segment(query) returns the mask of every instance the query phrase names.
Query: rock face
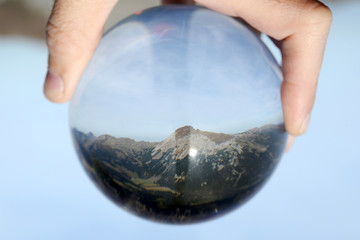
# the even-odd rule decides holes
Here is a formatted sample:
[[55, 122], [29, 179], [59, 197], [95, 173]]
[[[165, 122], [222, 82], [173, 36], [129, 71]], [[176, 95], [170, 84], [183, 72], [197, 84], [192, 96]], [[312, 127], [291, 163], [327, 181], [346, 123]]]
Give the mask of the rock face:
[[100, 188], [104, 192], [114, 201], [128, 210], [140, 216], [158, 221], [174, 223], [184, 223], [197, 221], [223, 214], [244, 202], [258, 190], [269, 177], [281, 156], [286, 140], [286, 134], [282, 126], [272, 125], [267, 125], [261, 128], [257, 128], [238, 134], [227, 134], [202, 131], [189, 126], [185, 126], [178, 129], [162, 142], [151, 142], [137, 141], [127, 138], [116, 138], [109, 135], [103, 135], [96, 137], [91, 133], [85, 134], [75, 129], [72, 131], [75, 144], [83, 164], [90, 176]]

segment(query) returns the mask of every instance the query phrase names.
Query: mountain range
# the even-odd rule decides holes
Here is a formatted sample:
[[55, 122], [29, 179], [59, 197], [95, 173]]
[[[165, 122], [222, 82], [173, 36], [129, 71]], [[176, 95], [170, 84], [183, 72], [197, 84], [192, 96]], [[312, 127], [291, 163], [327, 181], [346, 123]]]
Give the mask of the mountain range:
[[245, 132], [236, 134], [228, 134], [203, 131], [187, 126], [179, 128], [167, 138], [160, 142], [135, 141], [129, 138], [116, 138], [110, 135], [102, 135], [97, 137], [91, 133], [84, 134], [76, 129], [72, 129], [73, 138], [79, 155], [86, 170], [102, 191], [118, 204], [139, 215], [161, 221], [178, 223], [195, 221], [223, 213], [245, 201], [266, 181], [276, 165], [282, 154], [287, 136], [282, 125], [267, 125], [260, 128], [254, 128]]

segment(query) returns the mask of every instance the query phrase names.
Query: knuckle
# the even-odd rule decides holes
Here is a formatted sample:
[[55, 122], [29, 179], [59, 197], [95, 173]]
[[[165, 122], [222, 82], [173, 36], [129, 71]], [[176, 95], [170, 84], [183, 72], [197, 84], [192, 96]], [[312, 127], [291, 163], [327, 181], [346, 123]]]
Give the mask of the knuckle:
[[88, 43], [90, 39], [87, 33], [72, 20], [61, 19], [61, 17], [51, 17], [47, 23], [46, 32], [46, 40], [49, 50], [50, 54], [55, 55], [79, 55], [86, 50]]
[[311, 3], [307, 6], [307, 10], [303, 18], [305, 22], [309, 25], [313, 25], [324, 26], [325, 28], [329, 28], [332, 22], [332, 18], [333, 18], [331, 10], [325, 5], [322, 3], [318, 1], [311, 1]]
[[74, 36], [74, 32], [71, 21], [70, 23], [67, 23], [61, 22], [51, 19], [48, 22], [46, 29], [46, 39], [48, 47], [50, 52], [56, 54], [62, 54], [65, 52], [73, 52], [80, 46], [78, 42]]

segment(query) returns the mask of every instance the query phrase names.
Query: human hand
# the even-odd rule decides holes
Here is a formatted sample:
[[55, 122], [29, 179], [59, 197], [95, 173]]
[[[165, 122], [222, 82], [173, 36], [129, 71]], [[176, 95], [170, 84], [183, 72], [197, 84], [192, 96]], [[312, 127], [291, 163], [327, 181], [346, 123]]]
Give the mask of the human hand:
[[[44, 92], [46, 97], [52, 102], [61, 103], [69, 101], [73, 94], [77, 84], [82, 74], [90, 60], [101, 38], [106, 20], [107, 19], [118, 0], [55, 0], [54, 6], [47, 25], [47, 43], [49, 52], [48, 61], [48, 71], [44, 86]], [[163, 0], [162, 4], [190, 4], [194, 1], [188, 0]]]
[[282, 84], [281, 93], [285, 125], [287, 131], [290, 135], [290, 140], [287, 147], [289, 150], [294, 136], [304, 134], [309, 124], [311, 111], [314, 104], [318, 77], [321, 66], [327, 38], [332, 20], [332, 15], [330, 10], [320, 2], [315, 0], [234, 0], [197, 0], [197, 2], [207, 7], [224, 14], [244, 19], [249, 25], [271, 37], [282, 52], [282, 69], [284, 80]]
[[[272, 37], [282, 51], [282, 67], [284, 79], [281, 90], [283, 110], [286, 129], [290, 134], [295, 136], [303, 134], [306, 130], [310, 119], [310, 114], [314, 103], [318, 76], [321, 65], [327, 37], [330, 28], [332, 17], [330, 10], [326, 6], [315, 0], [299, 0], [295, 1], [287, 0], [196, 0], [205, 6], [228, 15], [241, 18], [256, 29]], [[51, 101], [60, 103], [68, 101], [72, 96], [82, 73], [90, 60], [102, 35], [105, 22], [117, 0], [56, 0], [49, 20], [47, 32], [47, 41], [49, 49], [49, 69], [45, 82], [44, 91], [47, 98]], [[163, 4], [178, 3], [191, 3], [191, 0], [163, 0]]]

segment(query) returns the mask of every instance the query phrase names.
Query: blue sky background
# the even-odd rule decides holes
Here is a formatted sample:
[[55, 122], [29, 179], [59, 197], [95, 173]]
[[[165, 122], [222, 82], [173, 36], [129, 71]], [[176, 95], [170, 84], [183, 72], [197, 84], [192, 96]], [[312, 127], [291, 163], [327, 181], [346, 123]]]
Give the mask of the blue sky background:
[[37, 239], [173, 239], [360, 239], [360, 162], [359, 141], [360, 129], [359, 125], [360, 111], [360, 62], [360, 33], [358, 29], [360, 22], [360, 3], [354, 2], [333, 7], [334, 21], [320, 79], [317, 100], [309, 130], [305, 136], [298, 138], [291, 152], [285, 155], [274, 175], [263, 189], [249, 202], [234, 212], [219, 219], [201, 224], [182, 226], [173, 226], [153, 223], [128, 214], [116, 206], [100, 193], [85, 175], [72, 146], [68, 124], [68, 106], [50, 104], [42, 95], [42, 84], [46, 69], [46, 49], [44, 43], [33, 40], [13, 37], [9, 38], [0, 37], [0, 195], [0, 239]]

